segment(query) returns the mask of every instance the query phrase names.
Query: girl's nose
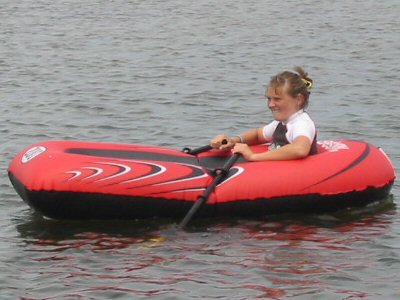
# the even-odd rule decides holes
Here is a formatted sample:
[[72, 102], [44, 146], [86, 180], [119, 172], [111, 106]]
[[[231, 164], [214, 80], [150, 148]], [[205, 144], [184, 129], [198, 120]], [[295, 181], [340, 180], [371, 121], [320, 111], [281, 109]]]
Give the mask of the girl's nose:
[[267, 100], [267, 105], [269, 108], [274, 107], [275, 103], [270, 99]]

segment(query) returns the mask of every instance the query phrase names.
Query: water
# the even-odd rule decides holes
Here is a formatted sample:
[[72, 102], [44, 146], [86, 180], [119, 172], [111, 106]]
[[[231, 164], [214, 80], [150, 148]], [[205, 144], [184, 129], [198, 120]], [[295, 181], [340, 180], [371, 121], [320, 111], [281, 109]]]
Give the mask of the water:
[[0, 178], [0, 296], [5, 299], [186, 299], [190, 298], [223, 299], [394, 299], [400, 296], [398, 269], [400, 265], [400, 225], [397, 205], [400, 195], [399, 185], [396, 181], [390, 198], [380, 204], [366, 208], [346, 210], [327, 215], [294, 215], [272, 216], [256, 220], [196, 220], [188, 231], [177, 230], [172, 220], [77, 222], [45, 220], [29, 209], [14, 192], [7, 178], [6, 169], [13, 156], [29, 144], [45, 139], [71, 139], [159, 145], [177, 148], [202, 146], [217, 133], [235, 133], [264, 124], [270, 120], [263, 93], [270, 76], [296, 65], [304, 65], [315, 82], [309, 111], [318, 126], [320, 139], [361, 139], [382, 147], [399, 170], [399, 105], [400, 43], [395, 33], [400, 26], [398, 1], [286, 1], [282, 2], [254, 0], [244, 2], [188, 1], [17, 1], [1, 0], [0, 5], [0, 87], [2, 174]]

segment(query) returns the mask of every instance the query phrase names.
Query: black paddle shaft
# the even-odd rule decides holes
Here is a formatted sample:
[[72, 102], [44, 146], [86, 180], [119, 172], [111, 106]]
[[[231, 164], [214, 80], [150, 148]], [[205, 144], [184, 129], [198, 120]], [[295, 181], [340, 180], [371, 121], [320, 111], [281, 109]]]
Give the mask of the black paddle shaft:
[[192, 155], [196, 155], [200, 153], [208, 151], [212, 149], [212, 146], [210, 145], [206, 145], [201, 147], [193, 149], [188, 148], [184, 148], [182, 151], [188, 154]]
[[[206, 145], [194, 149], [188, 148], [187, 147], [182, 149], [183, 152], [191, 155], [195, 155], [199, 154], [203, 152], [206, 152], [214, 148], [210, 145]], [[228, 141], [229, 140], [225, 139], [223, 140], [222, 141], [222, 145], [224, 145], [228, 143]]]
[[232, 167], [241, 155], [240, 153], [235, 153], [224, 165], [221, 169], [216, 169], [214, 174], [217, 174], [212, 183], [208, 186], [203, 194], [198, 199], [193, 205], [179, 225], [180, 228], [184, 228], [192, 218], [197, 211], [206, 203], [209, 197], [214, 190], [217, 185], [226, 177]]

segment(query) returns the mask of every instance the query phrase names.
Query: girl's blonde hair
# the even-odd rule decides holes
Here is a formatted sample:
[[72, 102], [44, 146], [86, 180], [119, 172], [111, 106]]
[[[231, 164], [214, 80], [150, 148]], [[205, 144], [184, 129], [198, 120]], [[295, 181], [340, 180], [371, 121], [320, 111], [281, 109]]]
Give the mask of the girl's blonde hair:
[[275, 90], [280, 89], [287, 84], [287, 93], [293, 97], [295, 97], [299, 94], [304, 95], [304, 101], [301, 108], [306, 108], [309, 103], [309, 99], [310, 91], [313, 85], [313, 81], [308, 75], [302, 67], [296, 66], [293, 71], [289, 70], [284, 71], [272, 77], [269, 84], [269, 87], [275, 89]]

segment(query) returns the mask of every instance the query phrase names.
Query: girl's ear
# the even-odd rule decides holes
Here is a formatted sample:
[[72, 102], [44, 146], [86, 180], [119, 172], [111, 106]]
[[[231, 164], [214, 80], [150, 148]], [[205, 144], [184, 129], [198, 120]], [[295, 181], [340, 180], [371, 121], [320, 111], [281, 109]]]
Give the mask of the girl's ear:
[[303, 95], [299, 93], [300, 94], [297, 94], [296, 98], [298, 107], [300, 108], [304, 106], [305, 100], [305, 99], [304, 95]]

